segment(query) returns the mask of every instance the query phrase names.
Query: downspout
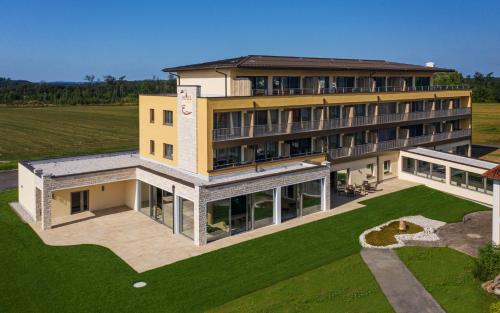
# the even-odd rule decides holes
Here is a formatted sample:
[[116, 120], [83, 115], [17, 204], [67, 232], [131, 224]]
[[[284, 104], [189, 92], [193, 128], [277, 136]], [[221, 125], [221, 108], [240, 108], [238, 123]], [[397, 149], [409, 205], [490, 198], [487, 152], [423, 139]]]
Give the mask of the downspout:
[[223, 75], [224, 75], [225, 79], [225, 97], [229, 96], [228, 95], [227, 92], [228, 94], [227, 89], [227, 79], [228, 75], [225, 73], [218, 71], [216, 67], [215, 70], [215, 72], [220, 74]]
[[169, 72], [170, 75], [176, 76], [177, 80], [177, 85], [180, 85], [180, 81], [181, 77], [177, 74], [172, 72]]

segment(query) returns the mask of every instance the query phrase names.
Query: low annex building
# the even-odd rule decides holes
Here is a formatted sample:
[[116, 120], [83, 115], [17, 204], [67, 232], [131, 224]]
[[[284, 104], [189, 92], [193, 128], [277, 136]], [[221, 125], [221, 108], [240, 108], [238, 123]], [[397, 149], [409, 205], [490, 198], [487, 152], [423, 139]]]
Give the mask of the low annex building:
[[[497, 164], [471, 162], [471, 91], [462, 86], [433, 86], [431, 74], [450, 70], [446, 69], [376, 60], [288, 57], [250, 55], [243, 57], [164, 69], [168, 72], [175, 72], [178, 80], [177, 93], [172, 95], [139, 95], [139, 151], [135, 151], [23, 162], [19, 163], [19, 202], [23, 209], [45, 229], [50, 229], [60, 217], [124, 205], [146, 215], [176, 232], [186, 236], [199, 246], [225, 237], [332, 209], [330, 201], [348, 186], [379, 182], [396, 177], [442, 180], [452, 193], [460, 176], [474, 199], [484, 202], [491, 200], [490, 180], [476, 176]], [[471, 166], [457, 168], [467, 172], [461, 176], [452, 165], [428, 159], [448, 158], [435, 153], [452, 154]]]

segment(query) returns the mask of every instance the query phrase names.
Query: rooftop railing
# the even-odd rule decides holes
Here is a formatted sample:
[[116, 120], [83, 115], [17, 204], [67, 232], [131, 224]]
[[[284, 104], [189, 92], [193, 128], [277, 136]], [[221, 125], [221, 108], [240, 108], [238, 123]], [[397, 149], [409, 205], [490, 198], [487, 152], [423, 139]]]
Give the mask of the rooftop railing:
[[429, 111], [392, 114], [386, 114], [374, 116], [361, 116], [349, 118], [338, 118], [323, 120], [287, 123], [247, 126], [229, 128], [213, 129], [213, 141], [217, 142], [243, 138], [260, 137], [288, 134], [300, 133], [312, 131], [337, 129], [373, 125], [410, 121], [457, 116], [467, 115], [471, 114], [471, 108], [459, 108], [452, 109]]
[[272, 95], [276, 96], [291, 95], [303, 95], [326, 94], [364, 93], [372, 93], [395, 92], [407, 92], [430, 91], [460, 90], [467, 90], [471, 88], [467, 85], [435, 85], [431, 86], [393, 86], [371, 87], [343, 87], [321, 88], [287, 88], [273, 89], [271, 94], [267, 89], [251, 89], [251, 96], [268, 96]]

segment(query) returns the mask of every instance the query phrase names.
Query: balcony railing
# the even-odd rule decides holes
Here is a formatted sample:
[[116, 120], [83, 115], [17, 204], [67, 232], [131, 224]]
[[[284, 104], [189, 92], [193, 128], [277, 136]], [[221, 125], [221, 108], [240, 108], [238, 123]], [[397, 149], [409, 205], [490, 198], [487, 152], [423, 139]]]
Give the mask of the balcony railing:
[[455, 139], [470, 136], [471, 134], [471, 129], [463, 129], [454, 131], [414, 137], [384, 141], [376, 143], [371, 143], [349, 147], [345, 147], [334, 149], [328, 151], [330, 158], [335, 159], [350, 157], [354, 157], [372, 153], [413, 146], [451, 139]]
[[377, 115], [378, 116], [362, 116], [350, 118], [340, 118], [325, 120], [321, 120], [310, 122], [297, 122], [280, 124], [260, 125], [231, 128], [213, 129], [213, 141], [216, 142], [242, 138], [270, 136], [284, 134], [291, 134], [298, 133], [321, 130], [338, 129], [363, 126], [391, 123], [406, 121], [412, 121], [446, 117], [467, 115], [471, 114], [471, 108], [457, 108], [444, 110], [417, 112]]
[[326, 94], [362, 93], [371, 93], [394, 92], [406, 92], [429, 91], [458, 90], [468, 90], [470, 87], [466, 85], [445, 85], [441, 86], [437, 85], [438, 86], [412, 86], [408, 87], [398, 86], [368, 87], [344, 87], [322, 88], [291, 88], [273, 89], [272, 94], [266, 89], [251, 89], [251, 96], [267, 96], [272, 95], [276, 96], [291, 95], [303, 95]]
[[[370, 143], [348, 147], [344, 147], [328, 150], [328, 154], [331, 159], [339, 159], [349, 157], [354, 157], [372, 153], [386, 151], [406, 147], [417, 146], [423, 144], [441, 141], [451, 139], [456, 139], [469, 136], [471, 135], [471, 129], [462, 129], [464, 130], [459, 130], [409, 138], [405, 139], [398, 139], [374, 143]], [[289, 159], [297, 157], [322, 154], [321, 152], [304, 152], [296, 154], [282, 156], [257, 158], [254, 162], [253, 160], [234, 162], [221, 162], [219, 163], [214, 160], [214, 169], [237, 167], [258, 163]]]

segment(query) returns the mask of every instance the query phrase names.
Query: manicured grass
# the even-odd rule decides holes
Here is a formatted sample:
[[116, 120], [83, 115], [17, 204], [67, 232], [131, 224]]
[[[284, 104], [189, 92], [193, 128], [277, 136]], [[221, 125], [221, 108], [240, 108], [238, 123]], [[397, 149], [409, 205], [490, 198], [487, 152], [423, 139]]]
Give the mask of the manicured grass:
[[500, 103], [473, 103], [472, 108], [473, 116], [472, 120], [473, 122], [472, 126], [473, 131], [472, 138], [474, 144], [487, 144], [500, 145]]
[[398, 243], [394, 235], [405, 234], [413, 234], [424, 231], [421, 226], [409, 222], [405, 222], [407, 228], [403, 231], [399, 230], [399, 221], [394, 221], [387, 225], [382, 227], [380, 231], [373, 231], [367, 234], [366, 234], [365, 238], [367, 243], [373, 246], [386, 246]]
[[[214, 308], [235, 299], [356, 254], [360, 251], [358, 236], [364, 230], [402, 216], [419, 214], [447, 222], [460, 221], [464, 214], [486, 208], [478, 204], [460, 199], [425, 187], [420, 186], [365, 201], [366, 207], [222, 249], [140, 274], [136, 273], [106, 248], [89, 245], [58, 247], [45, 246], [27, 224], [23, 224], [7, 206], [7, 202], [15, 200], [16, 191], [0, 192], [0, 312], [166, 312], [198, 312]], [[147, 287], [133, 290], [131, 283], [139, 280], [147, 282]], [[292, 299], [285, 293], [280, 294], [284, 304]], [[355, 273], [346, 272], [346, 277]]]
[[0, 128], [2, 132], [0, 139], [0, 161], [12, 161], [6, 164], [0, 164], [0, 169], [14, 168], [18, 160], [85, 154], [119, 150], [136, 149], [138, 142], [138, 106], [80, 106], [78, 107], [53, 107], [31, 108], [0, 108]]
[[472, 274], [472, 270], [474, 259], [464, 254], [448, 248], [405, 247], [396, 250], [397, 254], [415, 276], [447, 312], [468, 313], [476, 313], [489, 312], [489, 306], [499, 300], [495, 296], [489, 295], [480, 288], [480, 281], [474, 278]]
[[350, 256], [333, 262], [295, 277], [280, 282], [276, 284], [234, 300], [212, 310], [209, 312], [317, 312], [394, 312], [371, 273], [358, 253]]

